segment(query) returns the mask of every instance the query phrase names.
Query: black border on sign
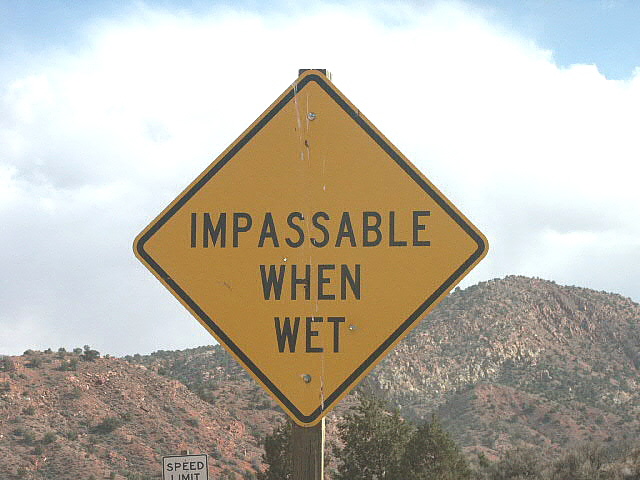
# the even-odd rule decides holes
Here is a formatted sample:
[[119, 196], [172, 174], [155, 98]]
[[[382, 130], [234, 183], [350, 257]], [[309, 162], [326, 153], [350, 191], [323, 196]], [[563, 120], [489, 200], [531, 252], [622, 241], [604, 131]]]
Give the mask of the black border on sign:
[[[166, 211], [146, 232], [135, 245], [136, 251], [158, 275], [216, 335], [287, 408], [298, 420], [306, 424], [312, 423], [320, 417], [323, 411], [328, 410], [339, 397], [410, 327], [418, 320], [421, 316], [444, 292], [448, 291], [465, 272], [484, 254], [486, 247], [484, 239], [432, 188], [372, 126], [328, 84], [323, 76], [316, 74], [310, 74], [294, 84], [278, 102], [217, 162]], [[144, 249], [146, 242], [196, 193], [215, 175], [289, 102], [311, 82], [316, 82], [391, 158], [395, 163], [429, 195], [477, 244], [475, 252], [431, 295], [394, 331], [392, 335], [370, 354], [364, 362], [333, 392], [326, 397], [321, 405], [309, 415], [304, 415], [270, 380], [253, 362], [218, 326], [162, 268]]]

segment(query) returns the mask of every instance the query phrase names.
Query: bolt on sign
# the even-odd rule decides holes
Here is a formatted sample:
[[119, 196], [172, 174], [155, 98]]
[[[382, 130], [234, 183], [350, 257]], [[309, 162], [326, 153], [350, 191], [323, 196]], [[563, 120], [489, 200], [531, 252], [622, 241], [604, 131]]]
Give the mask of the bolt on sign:
[[319, 422], [486, 254], [487, 242], [481, 232], [384, 137], [332, 83], [322, 70], [307, 70], [225, 151], [143, 230], [134, 243], [135, 254], [226, 349], [242, 364], [300, 426], [312, 426]]

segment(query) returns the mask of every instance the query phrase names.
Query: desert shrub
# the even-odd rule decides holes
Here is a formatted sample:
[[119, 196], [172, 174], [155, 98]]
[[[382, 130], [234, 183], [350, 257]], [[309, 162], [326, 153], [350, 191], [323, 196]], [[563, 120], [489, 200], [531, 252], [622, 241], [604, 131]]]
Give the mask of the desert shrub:
[[481, 477], [490, 480], [545, 480], [548, 478], [545, 474], [546, 461], [538, 450], [531, 448], [516, 447], [503, 453], [498, 461], [491, 463], [487, 461], [480, 461]]
[[200, 421], [196, 418], [191, 417], [187, 419], [186, 418], [185, 423], [188, 425], [195, 428], [200, 426]]
[[29, 431], [25, 431], [23, 434], [22, 438], [22, 442], [26, 445], [33, 445], [36, 441], [35, 435], [33, 433]]
[[553, 464], [551, 476], [551, 480], [598, 480], [613, 479], [609, 466], [609, 454], [601, 444], [593, 442], [579, 445], [571, 449], [557, 461]]
[[285, 421], [276, 427], [273, 432], [266, 437], [264, 443], [265, 452], [263, 455], [263, 462], [267, 465], [267, 469], [263, 472], [258, 473], [259, 480], [284, 480], [292, 478], [292, 473], [293, 469], [291, 455], [291, 422]]
[[42, 360], [38, 357], [33, 357], [24, 365], [28, 368], [38, 368], [42, 366]]
[[402, 419], [397, 411], [390, 411], [383, 401], [373, 396], [364, 396], [358, 406], [353, 408], [346, 414], [338, 426], [338, 434], [345, 447], [336, 450], [339, 466], [339, 474], [337, 478], [341, 480], [354, 480], [380, 478], [390, 478], [398, 472], [399, 466], [407, 444], [414, 432], [414, 427]]
[[452, 438], [443, 428], [434, 416], [430, 422], [425, 422], [416, 429], [404, 450], [396, 477], [406, 480], [424, 480], [428, 479], [451, 480], [466, 480], [470, 478], [471, 471], [464, 455]]
[[56, 369], [56, 370], [61, 371], [76, 371], [78, 366], [78, 361], [75, 357], [67, 361], [63, 359], [60, 364]]
[[22, 413], [26, 415], [34, 415], [36, 412], [35, 406], [31, 405], [27, 407], [25, 407], [22, 411]]
[[107, 434], [112, 432], [124, 424], [121, 419], [117, 417], [107, 417], [102, 420], [102, 422], [97, 425], [92, 429], [92, 433], [103, 434]]
[[16, 371], [16, 367], [15, 363], [13, 359], [7, 356], [4, 356], [0, 357], [0, 371], [3, 372], [14, 372]]
[[100, 358], [100, 354], [97, 350], [91, 349], [90, 345], [85, 345], [84, 347], [84, 351], [81, 355], [81, 359], [85, 361], [94, 361], [99, 358]]

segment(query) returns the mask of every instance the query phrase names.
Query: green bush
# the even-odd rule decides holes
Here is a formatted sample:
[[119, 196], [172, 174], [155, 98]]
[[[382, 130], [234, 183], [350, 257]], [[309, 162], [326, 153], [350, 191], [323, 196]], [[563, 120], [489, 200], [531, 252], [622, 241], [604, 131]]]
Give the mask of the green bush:
[[100, 354], [97, 350], [91, 349], [90, 345], [85, 345], [84, 347], [84, 351], [81, 356], [82, 360], [87, 361], [94, 361], [99, 358], [100, 358]]
[[106, 434], [110, 433], [114, 431], [118, 428], [122, 426], [123, 423], [121, 419], [117, 417], [106, 417], [101, 423], [97, 425], [92, 429], [92, 433], [102, 434]]
[[32, 445], [36, 442], [35, 436], [32, 432], [26, 431], [28, 432], [24, 432], [22, 440], [24, 444], [28, 445]]
[[191, 418], [186, 419], [185, 423], [190, 426], [195, 428], [199, 427], [200, 423], [200, 421], [196, 418], [191, 417]]
[[407, 443], [400, 461], [398, 478], [406, 480], [438, 479], [443, 480], [466, 480], [470, 478], [471, 472], [467, 461], [462, 452], [434, 416], [430, 422], [425, 422], [418, 427]]
[[15, 363], [12, 358], [11, 358], [7, 356], [3, 356], [1, 357], [0, 358], [0, 371], [3, 372], [14, 372], [16, 371], [16, 367]]
[[[263, 455], [263, 461], [267, 465], [267, 469], [263, 472], [258, 472], [258, 479], [263, 480], [284, 480], [292, 478], [292, 471], [293, 469], [291, 457], [291, 422], [285, 421], [276, 427], [272, 433], [265, 438], [264, 445], [265, 452]], [[214, 458], [220, 458], [213, 453]]]
[[379, 478], [384, 479], [396, 474], [402, 457], [408, 442], [413, 433], [414, 427], [402, 419], [397, 411], [390, 412], [388, 408], [383, 401], [372, 396], [364, 396], [359, 405], [348, 412], [338, 426], [339, 436], [345, 446], [337, 451], [339, 466], [338, 480], [355, 480]]
[[61, 371], [76, 371], [78, 366], [78, 360], [75, 358], [73, 358], [68, 361], [67, 361], [63, 359], [60, 364], [56, 369], [56, 370]]
[[[467, 480], [471, 478], [471, 470], [462, 452], [435, 418], [417, 426], [403, 419], [397, 411], [390, 410], [384, 402], [372, 396], [364, 396], [358, 406], [349, 411], [338, 425], [338, 434], [342, 447], [333, 445], [339, 470], [331, 477], [337, 480], [433, 480]], [[257, 478], [261, 480], [284, 480], [292, 478], [291, 439], [291, 422], [285, 422], [277, 427], [274, 432], [265, 438], [263, 460], [267, 467], [264, 472], [258, 471]], [[260, 465], [253, 465], [259, 471]]]
[[36, 412], [35, 406], [31, 405], [27, 407], [25, 407], [22, 411], [22, 413], [26, 415], [34, 415]]
[[38, 368], [42, 366], [42, 360], [38, 357], [34, 357], [30, 359], [28, 363], [27, 363], [24, 365], [28, 368]]

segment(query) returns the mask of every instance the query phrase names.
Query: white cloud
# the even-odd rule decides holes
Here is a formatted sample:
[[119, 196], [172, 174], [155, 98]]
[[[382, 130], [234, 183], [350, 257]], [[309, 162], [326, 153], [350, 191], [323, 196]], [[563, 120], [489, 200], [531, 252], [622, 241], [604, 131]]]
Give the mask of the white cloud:
[[336, 6], [319, 3], [291, 15], [262, 15], [220, 8], [200, 17], [142, 8], [123, 21], [95, 24], [82, 49], [48, 52], [10, 71], [23, 73], [0, 82], [0, 208], [3, 278], [0, 306], [0, 352], [20, 352], [24, 349], [91, 344], [110, 353], [124, 354], [206, 343], [208, 335], [132, 256], [131, 244], [136, 233], [258, 116], [295, 77], [298, 67], [329, 68], [338, 87], [486, 233], [492, 245], [489, 256], [466, 283], [516, 272], [594, 288], [615, 290], [640, 299], [637, 276], [629, 264], [630, 259], [640, 260], [640, 195], [638, 187], [640, 75], [624, 82], [606, 80], [593, 65], [558, 69], [551, 54], [525, 39], [489, 23], [477, 12], [457, 3], [442, 3], [432, 7]]

